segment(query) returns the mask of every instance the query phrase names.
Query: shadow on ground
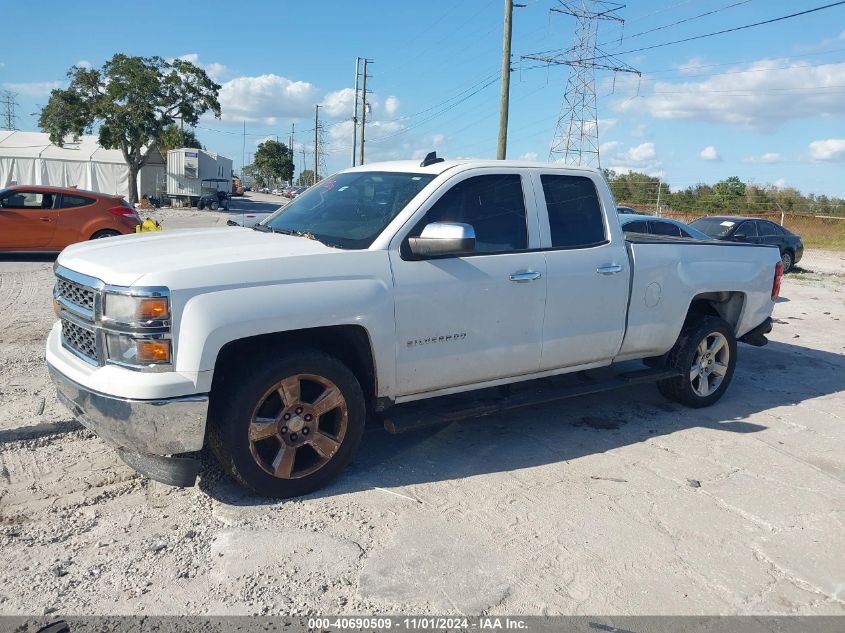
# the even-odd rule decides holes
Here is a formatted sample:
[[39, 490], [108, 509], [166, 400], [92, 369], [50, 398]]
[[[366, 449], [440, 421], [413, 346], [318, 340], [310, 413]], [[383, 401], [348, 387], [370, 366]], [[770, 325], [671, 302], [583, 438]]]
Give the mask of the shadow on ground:
[[[714, 429], [728, 433], [755, 433], [768, 428], [745, 420], [754, 414], [845, 390], [845, 356], [773, 341], [763, 349], [739, 345], [739, 363], [731, 386], [722, 401], [706, 409], [692, 409], [664, 400], [654, 385], [647, 384], [477, 419], [433, 427], [395, 436], [379, 429], [367, 432], [355, 462], [334, 482], [310, 496], [323, 497], [381, 487], [397, 487], [528, 468], [554, 463], [561, 463], [695, 427]], [[250, 496], [220, 477], [219, 469], [209, 460], [199, 485], [211, 496], [230, 505], [251, 505], [271, 502]]]

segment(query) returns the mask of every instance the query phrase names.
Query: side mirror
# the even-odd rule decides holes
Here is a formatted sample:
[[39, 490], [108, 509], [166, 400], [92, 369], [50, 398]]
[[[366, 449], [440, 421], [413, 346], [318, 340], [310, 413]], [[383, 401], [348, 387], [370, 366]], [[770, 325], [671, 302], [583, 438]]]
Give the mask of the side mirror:
[[427, 224], [419, 237], [409, 237], [409, 244], [412, 254], [418, 257], [426, 257], [444, 255], [453, 255], [474, 252], [476, 239], [474, 228], [470, 224], [441, 222]]
[[747, 239], [747, 238], [746, 234], [742, 233], [737, 233], [731, 238], [734, 240], [741, 241]]

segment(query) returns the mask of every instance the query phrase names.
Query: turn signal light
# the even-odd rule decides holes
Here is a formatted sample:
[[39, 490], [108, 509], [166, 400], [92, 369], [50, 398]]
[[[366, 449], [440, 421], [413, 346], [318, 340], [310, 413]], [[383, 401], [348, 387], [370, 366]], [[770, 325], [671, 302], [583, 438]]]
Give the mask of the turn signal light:
[[166, 298], [147, 298], [140, 301], [137, 308], [137, 316], [141, 319], [161, 319], [168, 317], [168, 303]]
[[170, 345], [169, 341], [163, 340], [152, 340], [148, 341], [137, 341], [137, 360], [142, 363], [166, 363], [170, 361]]

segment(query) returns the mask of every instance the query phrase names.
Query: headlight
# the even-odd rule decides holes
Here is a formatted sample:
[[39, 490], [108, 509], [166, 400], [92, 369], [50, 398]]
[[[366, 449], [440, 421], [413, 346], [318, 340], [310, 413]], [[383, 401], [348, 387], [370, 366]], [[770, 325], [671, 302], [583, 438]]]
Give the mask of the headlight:
[[170, 341], [166, 339], [138, 338], [122, 334], [108, 333], [106, 336], [108, 359], [114, 362], [137, 366], [146, 365], [167, 364], [171, 362], [171, 350]]
[[170, 316], [169, 303], [167, 297], [157, 297], [137, 296], [109, 293], [105, 294], [104, 316], [110, 320], [122, 323], [134, 323], [155, 320], [167, 320]]

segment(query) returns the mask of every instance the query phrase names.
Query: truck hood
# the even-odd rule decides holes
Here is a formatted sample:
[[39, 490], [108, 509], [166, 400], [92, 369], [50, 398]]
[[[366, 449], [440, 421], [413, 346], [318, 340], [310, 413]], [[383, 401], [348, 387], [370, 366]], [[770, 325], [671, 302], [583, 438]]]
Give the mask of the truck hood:
[[76, 272], [95, 277], [109, 284], [127, 286], [137, 283], [143, 278], [161, 280], [178, 271], [236, 265], [242, 263], [324, 253], [342, 253], [338, 249], [330, 248], [315, 240], [275, 233], [262, 232], [245, 228], [228, 226], [219, 228], [195, 230], [190, 229], [132, 235], [95, 240], [72, 245], [64, 249], [57, 260], [58, 264]]

